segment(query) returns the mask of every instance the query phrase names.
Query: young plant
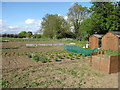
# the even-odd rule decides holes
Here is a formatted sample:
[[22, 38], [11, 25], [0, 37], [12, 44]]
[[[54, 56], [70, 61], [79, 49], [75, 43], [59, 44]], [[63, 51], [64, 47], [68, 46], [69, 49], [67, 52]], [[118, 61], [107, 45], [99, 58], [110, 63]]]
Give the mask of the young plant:
[[50, 55], [50, 58], [53, 58], [53, 55]]
[[68, 55], [71, 56], [73, 55], [69, 53]]
[[45, 60], [41, 60], [40, 59], [41, 63], [45, 63]]
[[20, 54], [19, 52], [19, 55], [23, 55], [22, 51]]
[[25, 53], [24, 51], [24, 55], [27, 55], [26, 51]]
[[67, 54], [65, 57], [66, 58], [68, 58]]
[[28, 58], [32, 58], [31, 54], [28, 54]]
[[62, 59], [62, 56], [60, 55], [57, 57], [60, 59]]
[[56, 61], [58, 60], [58, 59], [57, 57], [52, 60]]
[[63, 57], [65, 57], [64, 53], [62, 56]]
[[70, 57], [70, 60], [74, 59], [72, 58], [74, 57]]
[[40, 61], [39, 60], [39, 58], [36, 54], [36, 56], [32, 56], [32, 59], [36, 62]]
[[10, 53], [7, 53], [6, 56], [10, 56]]
[[50, 62], [49, 58], [48, 60], [47, 58], [47, 62]]
[[1, 55], [5, 56], [7, 53], [8, 52], [5, 52]]
[[79, 59], [78, 55], [77, 57], [76, 55], [75, 59]]
[[18, 56], [20, 54], [17, 52], [14, 54]]
[[15, 53], [14, 54], [12, 51], [11, 56], [14, 56]]
[[82, 58], [84, 59], [85, 55], [86, 54], [82, 54]]

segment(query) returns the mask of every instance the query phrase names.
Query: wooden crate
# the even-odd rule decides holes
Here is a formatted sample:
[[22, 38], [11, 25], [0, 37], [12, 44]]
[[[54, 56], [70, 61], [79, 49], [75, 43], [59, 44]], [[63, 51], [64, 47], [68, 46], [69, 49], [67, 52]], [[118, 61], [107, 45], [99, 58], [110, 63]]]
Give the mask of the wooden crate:
[[95, 56], [91, 56], [91, 67], [96, 69], [100, 71], [104, 71], [103, 72], [111, 74], [112, 73], [116, 73], [120, 71], [120, 55], [118, 56], [113, 56], [103, 57], [96, 55]]

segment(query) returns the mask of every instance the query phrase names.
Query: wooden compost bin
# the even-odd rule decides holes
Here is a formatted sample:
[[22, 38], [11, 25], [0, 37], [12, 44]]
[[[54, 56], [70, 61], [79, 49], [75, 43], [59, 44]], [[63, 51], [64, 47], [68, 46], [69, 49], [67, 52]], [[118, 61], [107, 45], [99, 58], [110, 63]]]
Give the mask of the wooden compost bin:
[[118, 50], [119, 44], [119, 37], [112, 33], [113, 32], [109, 32], [103, 36], [102, 39], [102, 49], [108, 50], [109, 49], [114, 50], [114, 51]]
[[93, 55], [92, 57], [91, 55], [91, 67], [96, 69], [100, 71], [102, 71], [109, 74], [114, 73], [116, 73], [120, 71], [120, 55], [118, 56], [108, 56], [102, 57], [97, 55]]
[[89, 46], [92, 48], [90, 49], [98, 48], [98, 38], [97, 37], [93, 35], [93, 37], [92, 35], [89, 39]]

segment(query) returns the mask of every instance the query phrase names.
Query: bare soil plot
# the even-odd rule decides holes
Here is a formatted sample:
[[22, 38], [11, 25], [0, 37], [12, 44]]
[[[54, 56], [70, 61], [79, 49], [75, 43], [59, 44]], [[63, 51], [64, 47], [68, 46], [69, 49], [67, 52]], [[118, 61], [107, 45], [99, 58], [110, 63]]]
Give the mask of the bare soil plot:
[[56, 61], [51, 60], [51, 62], [43, 63], [39, 62], [35, 62], [31, 59], [24, 55], [22, 56], [3, 56], [2, 62], [3, 72], [3, 81], [4, 85], [2, 86], [6, 87], [23, 88], [33, 88], [31, 87], [40, 88], [81, 88], [117, 88], [118, 86], [118, 73], [112, 74], [106, 74], [95, 70], [90, 67], [90, 61], [88, 58], [82, 59], [83, 58], [75, 60], [77, 59], [72, 60], [68, 59], [63, 59], [60, 61], [54, 62]]
[[[47, 55], [44, 55], [51, 60], [50, 61], [50, 62], [43, 63], [34, 61], [26, 55], [18, 55], [10, 56], [12, 55], [8, 56], [2, 56], [2, 76], [3, 74], [2, 81], [3, 79], [2, 84], [3, 87], [12, 88], [56, 88], [117, 88], [118, 86], [118, 73], [108, 74], [101, 72], [91, 68], [90, 65], [90, 58], [85, 57], [83, 60], [80, 56], [77, 60], [75, 57], [77, 56], [73, 55], [73, 59], [71, 61], [70, 56], [67, 58], [65, 57], [61, 59], [58, 59], [58, 61], [55, 61], [52, 59]], [[17, 49], [3, 49], [2, 52], [12, 53], [13, 52], [38, 52], [42, 51], [43, 52], [48, 51], [52, 51], [54, 52], [49, 54], [54, 55], [53, 58], [55, 58], [56, 54], [55, 50], [64, 50], [64, 46], [44, 47], [30, 48], [26, 48], [25, 44], [40, 43], [59, 43], [61, 42], [42, 41], [36, 41], [34, 42], [3, 42], [2, 44], [4, 48], [9, 47], [20, 47]], [[64, 54], [65, 56], [69, 54], [69, 52], [67, 53], [58, 53], [58, 55], [60, 55]]]
[[3, 42], [2, 44], [2, 48], [11, 48], [18, 47], [18, 49], [2, 49], [2, 52], [10, 52], [8, 53], [13, 52], [38, 52], [43, 51], [56, 50], [64, 50], [64, 47], [62, 46], [41, 46], [33, 48], [28, 48], [27, 49], [26, 44], [56, 44], [61, 42], [55, 41], [56, 42], [50, 41], [32, 41], [34, 42], [30, 41], [32, 42]]

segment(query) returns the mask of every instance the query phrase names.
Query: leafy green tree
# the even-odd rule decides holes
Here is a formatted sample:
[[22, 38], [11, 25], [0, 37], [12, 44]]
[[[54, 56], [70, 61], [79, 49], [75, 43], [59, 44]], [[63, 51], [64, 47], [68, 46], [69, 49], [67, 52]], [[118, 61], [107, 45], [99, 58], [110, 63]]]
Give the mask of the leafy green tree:
[[72, 6], [69, 10], [68, 15], [68, 19], [70, 23], [71, 21], [71, 25], [74, 26], [74, 32], [76, 36], [76, 38], [82, 34], [80, 33], [78, 34], [81, 22], [86, 18], [89, 13], [89, 9], [88, 11], [87, 7], [83, 7], [80, 5], [77, 4], [79, 3], [75, 3], [74, 6]]
[[43, 19], [42, 26], [41, 30], [43, 30], [43, 35], [50, 38], [61, 38], [65, 37], [65, 32], [69, 30], [69, 26], [67, 22], [66, 20], [65, 22], [65, 19], [63, 17], [56, 14], [57, 15], [50, 14], [52, 15], [47, 14], [46, 15]]
[[31, 38], [32, 36], [32, 32], [30, 31], [29, 30], [26, 34], [27, 38]]
[[21, 31], [19, 34], [19, 38], [25, 38], [26, 36], [26, 31]]
[[93, 22], [96, 22], [94, 23], [95, 27], [97, 26], [98, 27], [96, 31], [99, 33], [105, 33], [109, 31], [116, 30], [118, 30], [120, 26], [120, 11], [119, 4], [118, 4], [114, 2], [92, 2], [93, 6], [90, 8], [92, 12], [93, 12], [91, 16], [95, 18], [92, 18]]
[[41, 38], [41, 34], [34, 34], [33, 37], [36, 38]]

